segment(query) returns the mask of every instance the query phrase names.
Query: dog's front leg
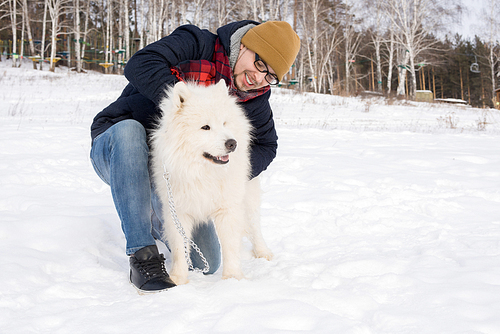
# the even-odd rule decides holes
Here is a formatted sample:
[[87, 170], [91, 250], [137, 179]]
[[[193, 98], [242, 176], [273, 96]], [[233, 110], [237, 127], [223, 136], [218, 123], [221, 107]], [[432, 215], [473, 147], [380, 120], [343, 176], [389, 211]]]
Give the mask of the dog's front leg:
[[[187, 284], [189, 282], [188, 277], [188, 267], [185, 256], [184, 240], [177, 228], [173, 222], [171, 217], [165, 217], [165, 221], [168, 221], [165, 230], [167, 241], [172, 254], [172, 267], [169, 276], [177, 285]], [[191, 238], [191, 224], [188, 224], [190, 218], [185, 215], [179, 215], [179, 219], [184, 230], [187, 238]]]
[[223, 262], [223, 266], [222, 279], [234, 278], [239, 279], [245, 278], [241, 269], [241, 262], [240, 253], [244, 221], [243, 218], [244, 213], [243, 210], [237, 209], [225, 209], [219, 211], [215, 218], [215, 224], [220, 241], [222, 250]]

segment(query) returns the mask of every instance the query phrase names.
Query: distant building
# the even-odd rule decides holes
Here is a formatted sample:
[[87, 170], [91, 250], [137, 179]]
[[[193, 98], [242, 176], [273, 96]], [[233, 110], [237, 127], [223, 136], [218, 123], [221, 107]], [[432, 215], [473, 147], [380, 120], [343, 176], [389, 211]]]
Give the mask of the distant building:
[[416, 93], [415, 101], [420, 102], [428, 102], [432, 103], [434, 100], [433, 92], [429, 90], [417, 90]]

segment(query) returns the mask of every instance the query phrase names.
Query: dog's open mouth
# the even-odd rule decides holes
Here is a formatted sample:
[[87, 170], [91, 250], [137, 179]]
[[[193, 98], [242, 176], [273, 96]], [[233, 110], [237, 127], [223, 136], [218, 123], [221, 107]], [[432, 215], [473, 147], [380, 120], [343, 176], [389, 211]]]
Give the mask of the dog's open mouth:
[[208, 153], [205, 152], [203, 155], [206, 159], [210, 160], [217, 164], [227, 164], [229, 161], [229, 155], [219, 156], [213, 156]]

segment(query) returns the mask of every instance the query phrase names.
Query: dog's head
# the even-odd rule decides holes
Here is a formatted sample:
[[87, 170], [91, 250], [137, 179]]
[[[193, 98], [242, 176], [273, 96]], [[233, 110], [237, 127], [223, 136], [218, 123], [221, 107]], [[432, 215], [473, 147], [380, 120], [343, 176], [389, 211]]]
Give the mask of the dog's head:
[[170, 91], [167, 98], [160, 106], [164, 113], [164, 119], [160, 122], [167, 122], [166, 126], [172, 143], [180, 153], [193, 155], [217, 165], [225, 165], [231, 160], [230, 156], [235, 156], [241, 149], [246, 156], [250, 139], [250, 125], [241, 108], [233, 97], [229, 96], [227, 88], [222, 79], [218, 84], [206, 87], [182, 82], [177, 83]]

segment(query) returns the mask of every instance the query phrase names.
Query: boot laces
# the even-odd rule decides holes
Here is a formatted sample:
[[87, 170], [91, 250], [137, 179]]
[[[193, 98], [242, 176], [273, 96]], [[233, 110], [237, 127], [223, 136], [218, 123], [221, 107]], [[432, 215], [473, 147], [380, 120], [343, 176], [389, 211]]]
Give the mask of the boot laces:
[[163, 254], [161, 254], [157, 257], [155, 257], [148, 260], [142, 261], [136, 260], [137, 269], [142, 275], [150, 279], [159, 276], [166, 276], [167, 274], [164, 261], [166, 260]]

